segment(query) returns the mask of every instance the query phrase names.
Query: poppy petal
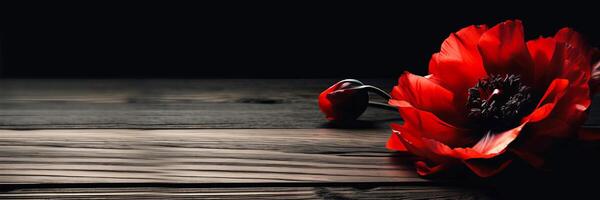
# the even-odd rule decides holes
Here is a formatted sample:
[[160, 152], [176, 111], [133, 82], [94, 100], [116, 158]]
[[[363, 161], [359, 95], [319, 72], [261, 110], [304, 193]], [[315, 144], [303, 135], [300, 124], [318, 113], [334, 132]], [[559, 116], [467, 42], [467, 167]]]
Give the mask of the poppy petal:
[[560, 74], [557, 78], [565, 78], [570, 80], [573, 88], [580, 91], [576, 92], [579, 95], [585, 95], [583, 93], [590, 89], [587, 87], [591, 74], [592, 62], [595, 55], [595, 50], [588, 47], [580, 34], [569, 28], [564, 28], [557, 32], [554, 38], [559, 44], [556, 51], [559, 51], [556, 57], [552, 62], [556, 65], [560, 66], [562, 70]]
[[569, 84], [569, 80], [565, 79], [555, 79], [550, 85], [545, 92], [537, 106], [538, 108], [542, 105], [544, 104], [557, 102], [564, 95], [568, 88]]
[[509, 20], [495, 26], [483, 34], [479, 40], [478, 49], [481, 54], [484, 66], [488, 74], [519, 74], [529, 86], [533, 81], [533, 62], [525, 45], [523, 27], [520, 20], [513, 21]]
[[481, 153], [471, 148], [463, 148], [459, 147], [455, 148], [452, 148], [438, 141], [431, 139], [423, 138], [423, 144], [425, 144], [429, 150], [437, 155], [456, 159], [461, 160], [473, 158], [487, 158], [495, 156], [496, 155], [489, 155], [489, 156], [481, 154]]
[[415, 75], [408, 72], [406, 72], [398, 79], [398, 86], [395, 86], [392, 91], [392, 99], [390, 100], [390, 104], [400, 107], [405, 107], [400, 105], [395, 105], [401, 103], [401, 101], [405, 101], [419, 110], [430, 112], [434, 114], [445, 121], [460, 118], [459, 114], [456, 109], [453, 103], [454, 96], [453, 93], [429, 79], [424, 77]]
[[333, 120], [334, 118], [334, 110], [333, 112], [331, 101], [326, 96], [335, 90], [339, 87], [339, 83], [337, 83], [327, 89], [320, 94], [318, 98], [319, 107], [321, 111], [321, 112], [325, 114], [327, 119], [329, 120]]
[[505, 131], [501, 133], [488, 133], [476, 144], [472, 148], [484, 155], [494, 155], [502, 153], [511, 142], [515, 140], [520, 133], [522, 129], [527, 123], [526, 122], [512, 129]]
[[571, 46], [562, 44], [563, 45], [557, 45], [557, 51], [560, 51], [560, 55], [555, 53], [556, 58], [552, 62], [560, 66], [561, 70], [557, 78], [565, 79], [569, 80], [569, 85], [564, 96], [556, 104], [551, 115], [569, 122], [573, 126], [579, 126], [585, 120], [586, 112], [591, 103], [590, 94], [590, 86], [591, 66], [587, 58]]
[[559, 57], [561, 55], [556, 55], [555, 54], [560, 54], [560, 51], [555, 51], [557, 44], [556, 40], [553, 38], [545, 38], [541, 37], [538, 39], [527, 42], [527, 48], [529, 51], [530, 55], [534, 62], [534, 68], [533, 70], [534, 80], [533, 84], [534, 88], [546, 88], [549, 83], [556, 77], [561, 70], [562, 67], [557, 65], [556, 63], [551, 62], [555, 57]]
[[432, 167], [428, 166], [425, 162], [421, 161], [417, 161], [415, 164], [417, 171], [417, 173], [421, 176], [430, 176], [440, 172], [441, 171], [445, 170], [447, 167], [447, 165], [443, 164], [437, 165]]
[[549, 150], [557, 140], [563, 139], [571, 133], [578, 129], [571, 126], [563, 120], [552, 118], [547, 118], [541, 121], [529, 123], [525, 126], [523, 131], [527, 133], [519, 137], [517, 141], [511, 145], [510, 151], [531, 165], [536, 168], [541, 168], [545, 162], [544, 158]]
[[415, 155], [421, 157], [426, 158], [432, 161], [443, 162], [447, 159], [434, 154], [423, 144], [422, 139], [419, 135], [419, 132], [406, 126], [402, 125], [395, 124], [391, 124], [392, 134], [395, 134], [404, 147], [410, 152]]
[[567, 90], [567, 91], [563, 96], [560, 101], [557, 102], [555, 107], [550, 115], [551, 115], [558, 119], [561, 119], [570, 124], [571, 126], [576, 127], [580, 126], [585, 120], [587, 115], [587, 110], [591, 104], [591, 100], [589, 94], [589, 86], [586, 84], [577, 86], [571, 85]]
[[590, 91], [594, 94], [598, 93], [600, 90], [600, 50], [594, 48], [593, 50], [592, 65], [592, 70], [590, 80]]
[[488, 29], [485, 25], [477, 26], [473, 25], [462, 29], [455, 33], [450, 34], [448, 38], [443, 43], [439, 53], [434, 54], [431, 59], [429, 65], [429, 72], [434, 75], [435, 78], [453, 91], [458, 92], [457, 94], [466, 94], [467, 89], [475, 84], [480, 79], [487, 75], [482, 62], [481, 57], [477, 48], [477, 44], [482, 34]]
[[425, 110], [437, 114], [437, 112], [453, 110], [454, 109], [452, 104], [453, 98], [453, 93], [427, 78], [409, 73], [410, 72], [405, 72], [400, 77], [398, 81], [398, 86], [393, 87], [392, 96], [393, 99], [406, 101], [418, 109]]
[[479, 158], [490, 158], [494, 157], [503, 153], [508, 145], [517, 138], [521, 130], [526, 123], [523, 124], [510, 130], [500, 133], [486, 133], [473, 147], [461, 148], [452, 148], [438, 141], [432, 139], [424, 138], [422, 139], [423, 143], [428, 147], [430, 151], [438, 155], [450, 157], [462, 160], [472, 159]]
[[540, 167], [541, 169], [545, 162], [545, 160], [542, 156], [538, 155], [535, 153], [527, 149], [519, 148], [510, 148], [511, 152], [520, 158], [528, 163], [532, 166], [539, 169]]
[[[589, 96], [589, 88], [587, 84], [577, 86], [572, 84], [565, 79], [556, 79], [550, 86], [546, 92], [546, 93], [540, 102], [540, 104], [550, 103], [554, 104], [553, 108], [546, 110], [543, 117], [534, 121], [538, 121], [546, 117], [551, 116], [554, 118], [567, 122], [570, 126], [577, 127], [583, 123], [586, 117], [586, 112], [592, 102]], [[524, 118], [526, 119], [532, 117], [537, 113], [532, 113], [531, 115]]]
[[563, 48], [561, 60], [557, 61], [562, 67], [562, 71], [558, 77], [570, 80], [570, 85], [565, 94], [555, 107], [552, 115], [563, 119], [568, 122], [573, 126], [579, 126], [585, 121], [586, 111], [589, 107], [591, 103], [590, 94], [590, 84], [591, 70], [592, 66], [589, 62], [590, 59], [579, 50], [569, 45], [562, 45]]
[[561, 29], [556, 33], [554, 37], [557, 41], [569, 44], [569, 45], [574, 47], [576, 49], [580, 49], [585, 50], [587, 47], [586, 43], [582, 36], [577, 32], [570, 28], [566, 27]]
[[557, 103], [563, 96], [567, 90], [569, 85], [569, 81], [565, 79], [555, 79], [550, 85], [541, 99], [536, 108], [532, 113], [525, 117], [524, 117], [523, 121], [534, 122], [540, 121], [549, 116], [555, 107]]
[[[553, 57], [549, 64], [559, 71], [555, 74], [555, 78], [565, 79], [569, 80], [569, 87], [563, 97], [556, 104], [550, 115], [557, 119], [561, 119], [567, 122], [570, 126], [577, 127], [583, 123], [586, 115], [586, 111], [591, 103], [590, 94], [591, 78], [591, 62], [593, 50], [587, 47], [579, 34], [571, 29], [567, 28], [563, 28], [555, 35], [556, 45]], [[572, 132], [564, 132], [563, 135], [568, 136]]]
[[512, 163], [512, 159], [469, 159], [462, 162], [467, 166], [467, 167], [477, 175], [480, 177], [490, 177], [497, 174], [503, 170], [507, 167]]
[[469, 136], [469, 130], [457, 127], [447, 123], [438, 118], [437, 116], [430, 112], [420, 110], [405, 102], [402, 104], [395, 104], [399, 107], [399, 111], [404, 121], [403, 127], [411, 130], [415, 130], [417, 137], [423, 137], [437, 140], [451, 146], [461, 146], [466, 145], [472, 142], [472, 140]]
[[386, 144], [386, 148], [391, 150], [402, 151], [407, 151], [407, 149], [402, 143], [402, 142], [396, 133], [392, 133], [388, 140]]
[[569, 123], [567, 119], [561, 119], [564, 111], [560, 111], [559, 104], [566, 96], [569, 92], [569, 81], [565, 79], [556, 79], [549, 86], [545, 94], [540, 101], [535, 111], [523, 119], [529, 122], [525, 129], [528, 134], [523, 136], [516, 144], [512, 146], [511, 150], [515, 155], [528, 162], [532, 167], [541, 168], [544, 163], [544, 154], [555, 142], [558, 139], [567, 137], [573, 134], [575, 129]]
[[526, 116], [526, 120], [532, 122], [536, 122], [544, 119], [549, 116], [550, 112], [551, 113], [555, 106], [555, 103], [549, 103], [535, 109], [527, 118]]

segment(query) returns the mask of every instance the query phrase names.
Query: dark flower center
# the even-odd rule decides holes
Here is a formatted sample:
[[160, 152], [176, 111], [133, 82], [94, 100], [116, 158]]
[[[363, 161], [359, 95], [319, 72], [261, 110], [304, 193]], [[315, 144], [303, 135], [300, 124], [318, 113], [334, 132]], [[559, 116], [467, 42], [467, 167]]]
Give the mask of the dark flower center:
[[487, 131], [499, 132], [516, 127], [520, 121], [522, 117], [533, 110], [535, 106], [532, 97], [531, 88], [523, 84], [519, 75], [491, 75], [483, 79], [480, 79], [474, 87], [468, 89], [468, 99], [467, 101], [468, 117], [472, 121], [474, 125]]

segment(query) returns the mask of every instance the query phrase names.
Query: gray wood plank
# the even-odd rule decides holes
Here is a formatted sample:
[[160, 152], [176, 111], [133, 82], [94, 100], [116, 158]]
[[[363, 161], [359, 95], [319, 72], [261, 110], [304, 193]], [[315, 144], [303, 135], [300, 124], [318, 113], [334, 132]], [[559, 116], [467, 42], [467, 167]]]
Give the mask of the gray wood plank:
[[288, 199], [292, 200], [309, 199], [333, 199], [337, 200], [360, 199], [478, 199], [494, 199], [491, 194], [483, 191], [456, 187], [416, 186], [382, 186], [384, 187], [365, 188], [343, 187], [261, 187], [239, 188], [49, 188], [21, 189], [0, 193], [0, 198], [5, 199], [24, 199], [28, 198], [45, 199], [53, 199], [57, 198], [64, 199], [130, 199], [134, 198], [138, 199]]
[[[329, 79], [214, 79], [192, 80], [124, 80], [118, 79], [92, 80], [12, 79], [0, 80], [0, 128], [9, 129], [68, 128], [243, 128], [312, 128], [329, 127], [325, 119], [317, 107], [317, 97], [319, 93], [337, 81]], [[370, 109], [360, 118], [365, 121], [358, 122], [357, 127], [386, 127], [389, 120], [399, 120], [399, 115], [394, 112], [375, 109]], [[365, 83], [373, 84], [390, 91], [396, 80], [364, 80]]]
[[112, 129], [71, 129], [67, 130], [0, 130], [0, 184], [78, 183], [271, 183], [304, 182], [312, 183], [325, 182], [347, 183], [370, 182], [404, 182], [408, 183], [427, 182], [417, 176], [411, 163], [411, 157], [407, 156], [400, 161], [383, 147], [390, 133], [370, 130], [293, 129], [226, 129], [142, 130]]
[[[151, 129], [178, 128], [325, 128], [330, 126], [319, 111], [317, 104], [317, 94], [338, 80], [328, 79], [222, 79], [180, 80], [106, 79], [102, 80], [4, 79], [0, 81], [0, 129], [87, 128], [147, 128]], [[398, 113], [371, 108], [352, 126], [356, 128], [387, 128], [390, 122], [400, 120]], [[377, 86], [389, 91], [395, 84], [395, 80], [372, 80], [363, 80], [363, 82]], [[600, 109], [593, 107], [587, 124], [600, 124]], [[600, 105], [600, 99], [596, 98], [595, 105]]]

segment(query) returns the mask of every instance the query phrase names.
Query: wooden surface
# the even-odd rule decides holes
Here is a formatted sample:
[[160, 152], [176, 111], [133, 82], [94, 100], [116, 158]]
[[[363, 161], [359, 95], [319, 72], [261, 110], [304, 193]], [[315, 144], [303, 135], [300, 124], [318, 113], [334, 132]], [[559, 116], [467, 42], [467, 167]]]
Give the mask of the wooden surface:
[[[244, 80], [236, 79], [224, 80], [112, 80], [0, 80], [0, 128], [15, 129], [82, 128], [148, 128], [155, 129], [178, 128], [322, 128], [328, 126], [323, 116], [318, 110], [317, 97], [320, 92], [336, 82], [337, 80], [314, 79], [300, 80], [278, 79]], [[398, 120], [398, 114], [393, 112], [370, 109], [361, 117], [363, 121], [359, 126], [387, 128], [386, 123], [378, 123], [387, 120]], [[391, 90], [395, 80], [363, 80], [367, 82]]]
[[298, 182], [424, 182], [414, 172], [411, 165], [403, 165], [396, 163], [392, 156], [383, 146], [389, 134], [385, 132], [358, 130], [302, 129], [224, 129], [170, 130], [74, 129], [76, 130], [43, 130], [13, 131], [5, 130], [0, 132], [0, 184], [51, 183], [263, 183]]
[[478, 190], [459, 188], [455, 187], [423, 186], [416, 187], [412, 186], [383, 186], [374, 188], [336, 187], [254, 187], [232, 188], [150, 188], [146, 187], [138, 188], [72, 188], [20, 189], [14, 190], [0, 194], [0, 199], [18, 199], [25, 198], [46, 199], [51, 198], [74, 199], [103, 199], [107, 198], [130, 199], [133, 197], [148, 199], [287, 199], [291, 200], [314, 199], [340, 200], [363, 199], [492, 199], [493, 195]]
[[[409, 155], [390, 152], [383, 147], [390, 133], [387, 125], [391, 122], [402, 122], [397, 113], [369, 108], [356, 124], [341, 126], [327, 123], [317, 106], [316, 95], [336, 81], [321, 79], [297, 80], [235, 80], [0, 80], [0, 199], [57, 198], [77, 199], [86, 198], [126, 198], [182, 199], [191, 198], [216, 199], [364, 199], [484, 199], [497, 197], [493, 190], [475, 185], [463, 185], [460, 180], [444, 179], [429, 180], [417, 177], [412, 164], [414, 158]], [[362, 80], [388, 90], [395, 84], [395, 80]], [[587, 125], [600, 125], [597, 111], [592, 109]], [[564, 182], [549, 182], [558, 186]]]

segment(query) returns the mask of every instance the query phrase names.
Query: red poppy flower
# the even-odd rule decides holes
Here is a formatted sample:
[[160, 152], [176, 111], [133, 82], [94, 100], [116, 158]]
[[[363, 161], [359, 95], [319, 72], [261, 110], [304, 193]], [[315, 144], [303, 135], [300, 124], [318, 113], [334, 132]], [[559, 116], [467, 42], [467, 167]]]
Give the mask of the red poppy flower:
[[485, 26], [470, 26], [453, 33], [443, 42], [440, 52], [433, 55], [429, 64], [429, 75], [424, 77], [405, 72], [399, 79], [398, 85], [394, 87], [389, 104], [396, 106], [404, 120], [402, 125], [395, 124], [391, 126], [393, 132], [387, 144], [388, 148], [396, 150], [407, 150], [424, 159], [417, 163], [417, 172], [421, 175], [430, 175], [457, 164], [465, 165], [481, 178], [495, 175], [509, 165], [514, 158], [523, 159], [535, 167], [543, 166], [545, 153], [558, 140], [575, 137], [580, 126], [586, 118], [586, 111], [591, 102], [589, 85], [592, 57], [592, 51], [584, 42], [579, 34], [569, 28], [563, 28], [553, 37], [543, 37], [525, 42], [523, 27], [520, 20], [502, 22], [489, 29]]

